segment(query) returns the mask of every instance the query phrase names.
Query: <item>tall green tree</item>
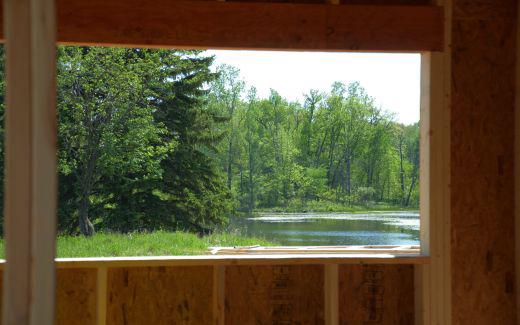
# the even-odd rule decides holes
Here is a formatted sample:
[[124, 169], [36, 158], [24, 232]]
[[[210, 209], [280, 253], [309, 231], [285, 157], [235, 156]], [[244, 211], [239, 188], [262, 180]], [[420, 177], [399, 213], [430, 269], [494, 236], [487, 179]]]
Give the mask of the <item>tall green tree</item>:
[[94, 226], [90, 215], [92, 202], [102, 203], [105, 198], [97, 194], [103, 192], [103, 180], [132, 177], [134, 181], [161, 177], [161, 162], [176, 143], [160, 143], [161, 137], [168, 130], [160, 123], [155, 123], [153, 116], [153, 109], [148, 100], [151, 93], [147, 87], [146, 76], [142, 75], [140, 52], [131, 50], [99, 47], [60, 47], [58, 54], [58, 108], [59, 118], [58, 137], [59, 141], [60, 203], [60, 223], [69, 229], [73, 229], [76, 214], [81, 233], [88, 236], [94, 234]]
[[158, 122], [163, 123], [168, 131], [168, 136], [163, 140], [169, 140], [173, 136], [178, 141], [178, 145], [161, 164], [164, 171], [164, 178], [157, 183], [158, 205], [162, 207], [162, 213], [158, 213], [159, 218], [169, 220], [168, 224], [172, 227], [206, 233], [218, 226], [226, 223], [231, 207], [231, 196], [216, 161], [218, 145], [224, 140], [226, 133], [221, 125], [229, 119], [209, 107], [208, 100], [209, 90], [207, 86], [216, 80], [219, 74], [211, 72], [210, 67], [214, 59], [203, 55], [198, 51], [160, 51], [160, 71], [159, 80], [154, 88], [155, 93], [154, 104], [156, 108], [155, 117]]

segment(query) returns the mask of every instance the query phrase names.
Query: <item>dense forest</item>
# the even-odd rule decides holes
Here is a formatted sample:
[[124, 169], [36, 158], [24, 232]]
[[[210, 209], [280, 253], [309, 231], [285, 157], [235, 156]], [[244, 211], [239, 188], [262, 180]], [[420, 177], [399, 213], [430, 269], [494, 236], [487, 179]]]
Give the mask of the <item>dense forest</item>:
[[398, 207], [418, 207], [419, 143], [419, 124], [403, 125], [395, 122], [394, 117], [375, 105], [374, 101], [357, 81], [347, 85], [337, 82], [333, 83], [328, 93], [312, 90], [306, 94], [303, 103], [289, 102], [272, 89], [268, 98], [258, 98], [254, 88], [246, 89], [246, 83], [240, 79], [239, 70], [226, 65], [218, 67], [218, 79], [212, 83], [208, 103], [208, 109], [230, 119], [221, 125], [226, 134], [216, 151], [221, 169], [225, 174], [227, 188], [231, 191], [235, 208], [251, 212], [258, 208], [289, 207], [291, 211], [320, 209], [333, 204], [348, 207], [354, 205], [369, 207], [384, 203]]
[[[310, 91], [301, 103], [288, 101], [272, 89], [268, 98], [259, 98], [254, 88], [249, 88], [236, 69], [230, 66], [215, 67], [214, 58], [201, 51], [184, 51], [90, 47], [58, 47], [57, 90], [59, 161], [59, 229], [60, 233], [92, 235], [95, 230], [131, 231], [163, 229], [192, 231], [203, 234], [226, 224], [229, 216], [239, 211], [252, 212], [258, 209], [316, 210], [328, 206], [372, 208], [382, 204], [398, 207], [416, 207], [418, 203], [419, 125], [404, 125], [397, 123], [394, 116], [378, 107], [359, 83], [345, 84], [334, 82], [328, 92]], [[4, 98], [5, 82], [1, 77], [0, 94]], [[3, 118], [4, 107], [2, 99], [1, 114]], [[1, 150], [0, 163], [5, 159]], [[3, 145], [3, 127], [0, 136]], [[3, 61], [0, 70], [3, 75]]]

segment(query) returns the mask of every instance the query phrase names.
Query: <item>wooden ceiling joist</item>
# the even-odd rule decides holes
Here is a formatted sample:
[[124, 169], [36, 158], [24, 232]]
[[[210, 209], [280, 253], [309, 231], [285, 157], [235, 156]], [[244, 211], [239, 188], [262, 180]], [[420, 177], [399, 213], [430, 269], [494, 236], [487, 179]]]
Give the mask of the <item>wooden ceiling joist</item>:
[[57, 0], [58, 42], [62, 44], [112, 45], [181, 48], [211, 48], [346, 51], [391, 51], [402, 52], [441, 51], [443, 47], [443, 11], [441, 7], [429, 6], [336, 5], [324, 4], [247, 3], [210, 1], [135, 0]]

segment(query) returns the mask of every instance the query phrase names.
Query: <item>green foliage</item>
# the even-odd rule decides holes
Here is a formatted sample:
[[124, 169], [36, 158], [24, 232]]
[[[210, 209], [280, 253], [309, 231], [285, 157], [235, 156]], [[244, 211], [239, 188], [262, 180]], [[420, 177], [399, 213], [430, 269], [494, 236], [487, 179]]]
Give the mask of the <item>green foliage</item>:
[[[238, 209], [251, 212], [255, 209], [269, 209], [291, 211], [324, 210], [320, 207], [330, 206], [332, 212], [340, 208], [347, 211], [359, 207], [385, 206], [418, 207], [419, 124], [406, 126], [395, 122], [392, 115], [377, 107], [359, 83], [343, 84], [336, 81], [328, 94], [313, 90], [306, 94], [304, 104], [289, 102], [273, 90], [268, 98], [258, 99], [254, 88], [246, 92], [236, 70], [230, 67], [221, 67], [221, 78], [212, 85], [211, 102], [215, 110], [227, 114], [227, 138], [229, 146], [222, 146], [218, 157], [222, 171], [228, 174], [228, 184]], [[230, 97], [234, 105], [230, 111]]]
[[223, 121], [205, 106], [207, 94], [204, 85], [213, 81], [216, 76], [208, 70], [213, 60], [195, 51], [178, 51], [84, 47], [60, 47], [58, 54], [59, 165], [60, 181], [59, 227], [62, 232], [92, 235], [94, 227], [122, 231], [166, 229], [182, 229], [206, 233], [225, 222], [231, 207], [229, 194], [213, 159], [215, 149], [224, 136], [217, 126]]
[[[419, 202], [419, 124], [403, 125], [396, 122], [392, 115], [379, 108], [359, 83], [334, 83], [329, 92], [310, 90], [303, 103], [289, 102], [273, 89], [267, 98], [258, 98], [255, 88], [247, 89], [236, 68], [221, 65], [212, 73], [213, 58], [199, 51], [181, 51], [92, 47], [59, 47], [57, 70], [58, 99], [59, 189], [59, 229], [61, 233], [94, 235], [94, 230], [127, 232], [160, 230], [193, 232], [207, 234], [224, 226], [233, 210], [277, 209], [287, 211], [354, 211], [360, 208], [417, 207]], [[0, 122], [3, 121], [5, 84], [2, 46], [0, 54]], [[3, 164], [3, 130], [0, 126], [0, 164]], [[0, 191], [0, 203], [4, 192]]]
[[[200, 237], [192, 233], [178, 231], [176, 232], [157, 231], [149, 233], [143, 232], [133, 232], [125, 234], [99, 232], [88, 238], [81, 236], [70, 236], [66, 235], [58, 236], [57, 241], [57, 257], [91, 257], [142, 256], [183, 255], [192, 255], [209, 254], [208, 247], [227, 246], [251, 246], [255, 245], [270, 246], [276, 245], [276, 243], [260, 238], [245, 237], [238, 234], [230, 233], [215, 233], [208, 236]], [[4, 240], [0, 239], [0, 258], [5, 258]]]

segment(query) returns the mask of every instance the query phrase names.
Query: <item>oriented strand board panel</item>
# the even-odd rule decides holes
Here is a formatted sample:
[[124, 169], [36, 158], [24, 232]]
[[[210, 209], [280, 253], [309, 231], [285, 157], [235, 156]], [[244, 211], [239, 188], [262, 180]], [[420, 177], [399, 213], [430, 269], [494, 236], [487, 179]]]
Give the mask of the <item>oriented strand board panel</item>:
[[211, 324], [213, 319], [212, 310], [212, 298], [213, 266], [195, 266], [193, 267], [150, 267], [118, 268], [108, 269], [108, 291], [107, 324], [123, 324], [127, 325], [138, 324]]
[[454, 12], [452, 29], [451, 144], [451, 238], [452, 310], [453, 324], [515, 324], [515, 265], [514, 246], [515, 238], [514, 193], [514, 135], [516, 32], [516, 0], [477, 1], [453, 0]]
[[[354, 51], [440, 51], [443, 47], [443, 9], [436, 6], [394, 5], [331, 5], [323, 3], [269, 3], [206, 1], [185, 1], [155, 0], [151, 6], [149, 0], [58, 0], [56, 4], [58, 29], [57, 40], [63, 44], [85, 44], [187, 48], [243, 48], [293, 50]], [[0, 31], [2, 17], [0, 13]]]
[[[259, 2], [278, 3], [295, 3], [314, 4], [321, 4], [326, 3], [326, 0], [227, 0], [225, 1], [238, 2]], [[210, 1], [212, 0], [207, 0]]]
[[0, 294], [0, 324], [1, 324], [3, 317], [2, 319], [3, 315], [2, 313], [3, 307], [3, 278], [4, 270], [3, 267], [0, 271], [0, 292], [2, 292], [2, 294]]
[[369, 4], [374, 5], [372, 4], [385, 5], [422, 5], [433, 4], [434, 2], [435, 1], [423, 0], [340, 0], [341, 4], [363, 4], [367, 5]]
[[[97, 270], [92, 268], [72, 268], [70, 269], [57, 269], [56, 272], [57, 279], [56, 284], [56, 325], [96, 325], [96, 278]], [[3, 279], [3, 269], [0, 272], [0, 290], [2, 289]], [[0, 295], [0, 307], [2, 300], [2, 295]]]
[[440, 7], [428, 6], [335, 6], [315, 4], [247, 3], [208, 1], [183, 1], [155, 0], [153, 6], [146, 0], [113, 0], [67, 1], [59, 0], [58, 5], [58, 41], [72, 43], [126, 44], [175, 47], [204, 48], [231, 48], [345, 50], [417, 51], [442, 49], [443, 12]]
[[383, 324], [388, 325], [414, 325], [414, 271], [412, 265], [344, 265], [339, 267], [339, 306], [340, 324], [347, 325]]
[[243, 324], [260, 325], [279, 325], [300, 324], [316, 325], [324, 324], [324, 266], [304, 265], [305, 266], [234, 266], [226, 267], [225, 288], [225, 323], [231, 325]]
[[96, 325], [96, 288], [97, 270], [93, 268], [80, 268], [78, 269], [60, 269], [56, 270], [57, 279], [56, 284], [56, 324], [71, 325]]

